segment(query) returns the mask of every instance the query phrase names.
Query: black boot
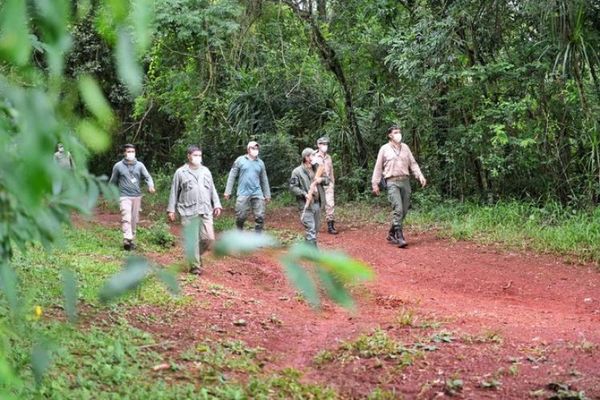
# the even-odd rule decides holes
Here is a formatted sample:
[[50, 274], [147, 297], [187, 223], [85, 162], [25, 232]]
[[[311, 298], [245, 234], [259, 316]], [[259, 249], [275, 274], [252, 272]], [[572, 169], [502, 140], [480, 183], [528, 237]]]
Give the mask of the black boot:
[[404, 235], [403, 237], [403, 232], [401, 228], [398, 228], [397, 232], [396, 230], [396, 235], [398, 242], [398, 247], [403, 248], [407, 247], [408, 243], [405, 240]]
[[389, 230], [387, 238], [388, 242], [392, 243], [393, 244], [398, 244], [397, 231], [399, 228], [399, 227], [392, 225]]
[[335, 221], [332, 220], [327, 222], [328, 226], [328, 233], [331, 234], [338, 234], [338, 232], [335, 228], [334, 223], [335, 225]]
[[244, 223], [245, 221], [236, 220], [235, 225], [236, 223], [236, 228], [239, 230], [243, 230], [244, 228]]
[[264, 228], [264, 218], [261, 217], [257, 217], [255, 220], [256, 225], [255, 226], [255, 232], [258, 233], [262, 233], [262, 232]]

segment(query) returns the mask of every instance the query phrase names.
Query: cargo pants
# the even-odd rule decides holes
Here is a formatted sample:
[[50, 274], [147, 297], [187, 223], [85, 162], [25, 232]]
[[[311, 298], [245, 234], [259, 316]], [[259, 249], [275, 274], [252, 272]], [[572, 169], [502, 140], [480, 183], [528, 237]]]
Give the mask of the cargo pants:
[[254, 216], [255, 222], [255, 230], [258, 232], [262, 231], [264, 227], [265, 203], [264, 198], [247, 196], [238, 196], [236, 200], [235, 210], [236, 218], [236, 226], [238, 229], [242, 229], [251, 209]]
[[391, 178], [386, 180], [387, 184], [388, 198], [392, 206], [392, 225], [399, 226], [402, 230], [403, 223], [408, 211], [410, 204], [411, 188], [409, 178]]

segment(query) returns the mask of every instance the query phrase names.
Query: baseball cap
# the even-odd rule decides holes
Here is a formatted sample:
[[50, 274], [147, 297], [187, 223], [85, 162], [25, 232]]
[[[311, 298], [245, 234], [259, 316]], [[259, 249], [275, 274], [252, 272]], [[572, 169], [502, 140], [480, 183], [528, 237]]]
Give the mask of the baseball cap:
[[247, 144], [247, 148], [256, 147], [260, 147], [260, 145], [255, 141], [251, 141]]
[[328, 137], [326, 136], [321, 136], [317, 141], [317, 145], [322, 144], [329, 144], [330, 141]]

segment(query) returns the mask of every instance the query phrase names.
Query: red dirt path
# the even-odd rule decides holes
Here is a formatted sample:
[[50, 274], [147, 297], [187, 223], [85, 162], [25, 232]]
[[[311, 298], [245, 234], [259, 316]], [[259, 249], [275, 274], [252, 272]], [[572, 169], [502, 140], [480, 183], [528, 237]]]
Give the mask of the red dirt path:
[[[504, 251], [467, 242], [454, 242], [437, 238], [434, 232], [406, 232], [410, 245], [406, 250], [385, 243], [386, 226], [372, 225], [362, 229], [348, 228], [341, 220], [337, 237], [321, 232], [319, 242], [323, 249], [341, 249], [370, 265], [376, 273], [376, 280], [352, 291], [359, 307], [353, 314], [328, 303], [315, 313], [290, 290], [275, 253], [263, 253], [241, 258], [206, 259], [206, 272], [199, 280], [184, 285], [184, 292], [195, 300], [184, 312], [169, 313], [148, 306], [132, 310], [131, 318], [137, 326], [154, 334], [165, 343], [174, 361], [177, 353], [207, 338], [240, 338], [250, 345], [266, 348], [265, 368], [273, 370], [292, 366], [303, 371], [307, 380], [335, 387], [344, 398], [362, 398], [377, 387], [396, 392], [400, 398], [431, 398], [444, 395], [445, 380], [461, 378], [465, 387], [454, 395], [460, 398], [522, 399], [552, 383], [566, 384], [573, 390], [583, 390], [588, 398], [600, 399], [600, 270], [594, 265], [575, 266], [566, 264], [556, 257]], [[341, 341], [352, 340], [378, 327], [407, 346], [418, 342], [437, 346], [437, 350], [426, 353], [411, 366], [397, 369], [397, 360], [354, 359], [317, 366], [313, 358], [322, 350], [336, 351]], [[290, 208], [274, 211], [268, 217], [269, 227], [300, 232], [297, 212]], [[97, 217], [100, 222], [118, 226], [118, 216], [104, 214]], [[159, 262], [170, 263], [178, 258], [180, 250], [167, 255], [155, 256]], [[413, 312], [412, 324], [400, 324], [397, 317]], [[430, 338], [444, 335], [451, 338], [449, 343], [433, 343]], [[484, 388], [482, 382], [500, 382], [497, 388]], [[148, 323], [144, 315], [155, 315], [159, 322]], [[246, 326], [236, 326], [232, 323], [240, 319], [247, 321]], [[544, 398], [548, 398], [553, 392], [546, 388]]]

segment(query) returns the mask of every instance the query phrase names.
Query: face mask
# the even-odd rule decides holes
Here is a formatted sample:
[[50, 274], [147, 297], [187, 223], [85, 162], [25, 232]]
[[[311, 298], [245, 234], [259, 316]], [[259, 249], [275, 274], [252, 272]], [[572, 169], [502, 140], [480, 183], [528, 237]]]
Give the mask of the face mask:
[[392, 136], [392, 140], [397, 143], [400, 143], [402, 140], [402, 134], [398, 133], [399, 134], [393, 134]]
[[259, 150], [257, 149], [251, 149], [250, 151], [250, 155], [255, 158], [258, 156], [259, 152]]
[[328, 149], [328, 146], [326, 145], [319, 145], [319, 148], [322, 153], [327, 153]]
[[316, 157], [312, 156], [310, 159], [311, 165], [315, 165], [318, 164], [318, 159]]
[[192, 156], [192, 158], [191, 163], [196, 166], [197, 166], [201, 165], [202, 161], [202, 157], [200, 156]]
[[126, 153], [125, 158], [127, 159], [125, 160], [131, 161], [135, 160], [135, 153]]

